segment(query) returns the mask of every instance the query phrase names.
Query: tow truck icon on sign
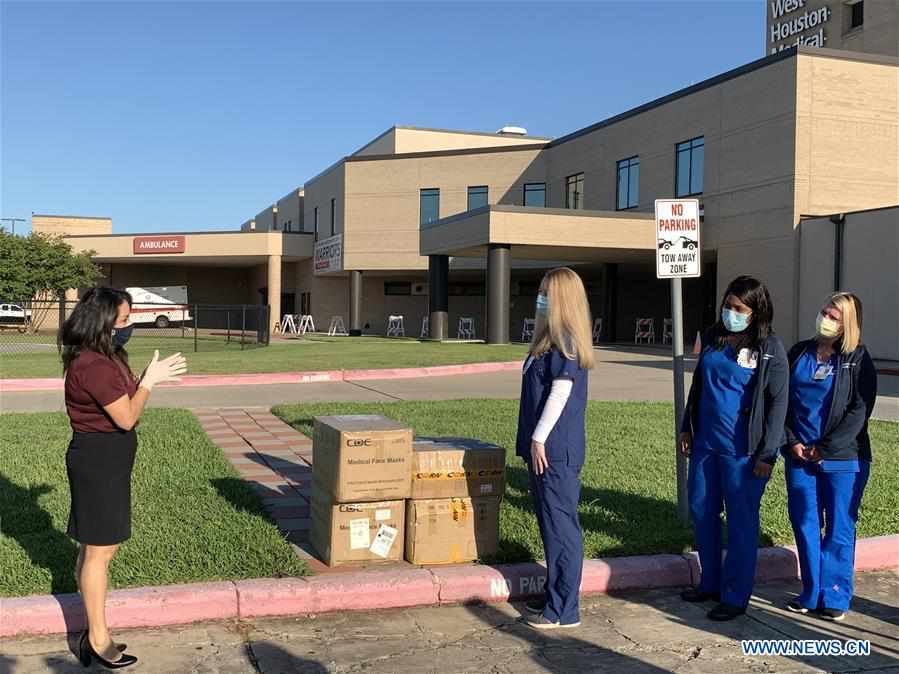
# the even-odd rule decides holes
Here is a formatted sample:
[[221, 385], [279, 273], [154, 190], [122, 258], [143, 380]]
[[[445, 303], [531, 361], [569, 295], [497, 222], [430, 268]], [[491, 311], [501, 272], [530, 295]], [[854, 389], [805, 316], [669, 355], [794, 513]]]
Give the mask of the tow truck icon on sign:
[[679, 242], [682, 249], [691, 250], [695, 250], [697, 246], [697, 241], [681, 235], [679, 238], [672, 241], [660, 238], [658, 240], [658, 248], [661, 250], [668, 250]]

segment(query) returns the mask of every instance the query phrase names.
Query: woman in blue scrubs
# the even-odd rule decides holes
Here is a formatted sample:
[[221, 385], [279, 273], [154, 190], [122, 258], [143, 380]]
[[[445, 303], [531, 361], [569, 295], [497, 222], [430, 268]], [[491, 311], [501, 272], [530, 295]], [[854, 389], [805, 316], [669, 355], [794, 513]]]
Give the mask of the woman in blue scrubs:
[[822, 618], [838, 621], [844, 618], [852, 599], [855, 531], [861, 497], [870, 471], [871, 449], [866, 426], [876, 399], [876, 371], [865, 346], [861, 344], [862, 304], [854, 294], [842, 292], [832, 295], [818, 314], [815, 338], [797, 343], [790, 351], [790, 401], [786, 427], [785, 463], [789, 514], [797, 545], [803, 590], [787, 607], [794, 612], [818, 611]]
[[569, 268], [558, 268], [547, 273], [539, 287], [534, 335], [523, 369], [516, 452], [527, 464], [531, 494], [545, 552], [547, 572], [544, 598], [527, 604], [529, 626], [542, 630], [580, 626], [579, 597], [583, 559], [583, 540], [577, 512], [580, 490], [580, 474], [585, 458], [585, 418], [588, 371], [594, 364], [590, 311], [584, 286], [579, 276]]
[[[680, 594], [685, 601], [698, 602], [714, 599], [719, 603], [707, 614], [711, 620], [727, 621], [745, 613], [752, 591], [757, 557], [760, 503], [781, 443], [788, 400], [788, 364], [783, 342], [772, 333], [773, 305], [766, 287], [753, 277], [742, 276], [729, 283], [720, 306], [720, 320], [702, 336], [702, 350], [693, 377], [682, 424], [680, 450], [689, 457], [688, 496], [701, 566], [701, 579], [699, 585]], [[728, 539], [726, 556], [722, 564], [722, 510], [726, 511]]]

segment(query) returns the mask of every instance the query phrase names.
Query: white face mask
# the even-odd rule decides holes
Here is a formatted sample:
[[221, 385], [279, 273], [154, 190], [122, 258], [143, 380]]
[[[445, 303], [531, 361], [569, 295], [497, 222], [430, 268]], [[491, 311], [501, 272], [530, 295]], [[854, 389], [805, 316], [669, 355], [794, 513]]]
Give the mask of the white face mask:
[[825, 338], [836, 338], [841, 334], [842, 330], [840, 323], [831, 318], [819, 313], [816, 320], [816, 334]]

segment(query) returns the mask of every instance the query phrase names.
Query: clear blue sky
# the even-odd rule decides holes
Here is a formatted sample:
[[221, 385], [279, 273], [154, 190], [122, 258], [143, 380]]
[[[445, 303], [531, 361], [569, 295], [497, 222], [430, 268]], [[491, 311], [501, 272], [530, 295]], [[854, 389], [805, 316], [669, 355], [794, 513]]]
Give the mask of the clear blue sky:
[[406, 2], [378, 3], [154, 2], [80, 3], [2, 2], [2, 187], [1, 216], [30, 217], [31, 212], [112, 216], [115, 232], [231, 229], [394, 124], [491, 131], [509, 123], [526, 127], [533, 135], [562, 135], [762, 56], [766, 5], [760, 0], [547, 2]]

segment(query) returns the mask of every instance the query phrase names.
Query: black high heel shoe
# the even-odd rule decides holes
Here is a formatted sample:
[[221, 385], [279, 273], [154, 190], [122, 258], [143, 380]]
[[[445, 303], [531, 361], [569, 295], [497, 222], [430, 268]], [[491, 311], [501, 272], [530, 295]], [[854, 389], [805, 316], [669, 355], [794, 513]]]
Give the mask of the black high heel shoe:
[[113, 662], [108, 661], [98, 654], [96, 652], [90, 643], [88, 630], [82, 633], [79, 645], [79, 660], [84, 667], [89, 667], [93, 659], [96, 659], [100, 664], [109, 669], [120, 669], [134, 664], [138, 661], [135, 656], [124, 653], [124, 645], [118, 645], [117, 648], [122, 655], [119, 659]]

